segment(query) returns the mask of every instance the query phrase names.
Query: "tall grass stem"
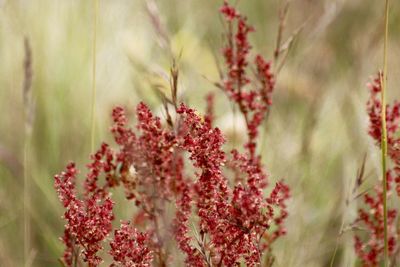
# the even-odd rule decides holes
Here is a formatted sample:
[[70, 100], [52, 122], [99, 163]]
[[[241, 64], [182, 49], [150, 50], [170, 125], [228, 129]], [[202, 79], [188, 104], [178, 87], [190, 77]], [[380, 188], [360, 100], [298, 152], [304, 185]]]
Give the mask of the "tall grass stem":
[[28, 262], [30, 253], [31, 241], [31, 231], [29, 205], [31, 197], [30, 195], [31, 187], [28, 175], [28, 160], [29, 138], [29, 134], [26, 128], [25, 130], [24, 145], [23, 166], [24, 172], [23, 170], [24, 180], [24, 261], [25, 267]]
[[92, 55], [93, 59], [92, 60], [92, 87], [91, 114], [91, 152], [93, 152], [95, 143], [95, 124], [96, 102], [96, 69], [96, 61], [97, 39], [97, 30], [98, 14], [99, 4], [98, 0], [93, 0], [94, 15], [93, 24], [93, 34]]
[[24, 59], [23, 66], [24, 76], [22, 88], [22, 92], [24, 109], [24, 135], [23, 144], [24, 142], [23, 155], [23, 208], [24, 240], [24, 266], [30, 266], [32, 245], [31, 242], [31, 215], [30, 217], [31, 209], [31, 182], [29, 178], [29, 161], [28, 163], [29, 147], [32, 131], [34, 112], [32, 98], [32, 78], [33, 74], [32, 67], [32, 52], [29, 40], [26, 36], [24, 39]]
[[387, 79], [387, 72], [388, 68], [387, 57], [388, 36], [389, 20], [389, 0], [385, 0], [385, 12], [384, 35], [384, 42], [383, 65], [382, 88], [381, 97], [382, 108], [381, 111], [382, 131], [381, 142], [381, 150], [382, 176], [383, 198], [384, 232], [384, 266], [387, 267], [389, 262], [388, 255], [388, 242], [387, 219], [387, 181], [386, 170], [387, 166], [386, 162], [387, 154], [387, 140], [386, 117], [386, 101]]

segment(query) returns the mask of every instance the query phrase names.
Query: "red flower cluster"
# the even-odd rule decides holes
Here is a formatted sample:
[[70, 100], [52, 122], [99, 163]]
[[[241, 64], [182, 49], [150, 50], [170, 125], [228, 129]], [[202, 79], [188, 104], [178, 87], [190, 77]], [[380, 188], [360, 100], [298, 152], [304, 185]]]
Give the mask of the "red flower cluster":
[[[400, 118], [400, 101], [396, 101], [391, 105], [387, 105], [386, 108], [387, 139], [388, 147], [388, 154], [394, 165], [393, 171], [395, 175], [396, 190], [398, 195], [400, 196], [400, 138], [399, 134]], [[382, 87], [381, 82], [383, 78], [382, 72], [378, 74], [368, 86], [370, 90], [370, 98], [367, 103], [367, 110], [370, 122], [369, 131], [370, 136], [374, 139], [379, 147], [381, 142], [381, 131], [382, 127], [381, 120], [381, 112], [382, 108], [381, 101], [379, 97]]]
[[[179, 247], [187, 256], [186, 262], [191, 266], [206, 266], [209, 261], [220, 266], [233, 266], [243, 257], [249, 265], [260, 262], [262, 251], [269, 249], [274, 240], [285, 233], [283, 222], [287, 215], [285, 201], [289, 196], [289, 188], [281, 182], [277, 184], [267, 199], [263, 197], [262, 190], [267, 184], [267, 177], [257, 156], [254, 161], [234, 149], [229, 163], [243, 176], [244, 184], [239, 183], [231, 190], [228, 185], [228, 177], [224, 176], [223, 171], [227, 158], [222, 146], [225, 141], [220, 130], [212, 127], [192, 110], [183, 104], [177, 109], [180, 127], [174, 131], [162, 125], [159, 118], [154, 116], [142, 102], [137, 109], [139, 135], [125, 125], [126, 120], [122, 109], [117, 107], [113, 112], [115, 125], [111, 128], [121, 149], [115, 153], [105, 144], [92, 156], [93, 162], [88, 165], [89, 171], [85, 181], [85, 201], [80, 201], [75, 195], [74, 181], [76, 173], [74, 165], [69, 165], [66, 172], [56, 176], [56, 186], [60, 198], [67, 210], [65, 216], [68, 222], [64, 241], [68, 248], [64, 263], [71, 265], [74, 250], [82, 248], [86, 260], [95, 267], [102, 261], [95, 253], [102, 248], [101, 243], [111, 231], [112, 203], [107, 190], [118, 185], [124, 186], [127, 198], [135, 200], [136, 206], [140, 209], [137, 216], [144, 216], [149, 236], [138, 233], [124, 224], [115, 233], [115, 238], [111, 245], [112, 249], [110, 253], [118, 263], [139, 261], [137, 256], [127, 253], [126, 247], [137, 246], [137, 250], [153, 251], [158, 256], [157, 261], [160, 265], [168, 263], [168, 258], [162, 246], [165, 240], [160, 232], [160, 224], [165, 212], [165, 204], [175, 199], [177, 206], [174, 231]], [[189, 236], [190, 219], [194, 205], [199, 221], [198, 231], [209, 239], [209, 244], [202, 243], [203, 254], [191, 244], [193, 238]], [[200, 172], [196, 172], [197, 179], [193, 181], [184, 176], [183, 155], [186, 151], [189, 158]], [[106, 183], [100, 188], [97, 183], [101, 173], [105, 173]], [[273, 222], [277, 227], [273, 232], [266, 234]], [[151, 257], [142, 260], [148, 264]], [[131, 236], [141, 240], [133, 242]]]
[[[116, 166], [114, 163], [114, 156], [113, 152], [107, 144], [103, 143], [100, 148], [95, 154], [91, 156], [92, 162], [86, 166], [89, 170], [84, 183], [85, 196], [96, 193], [101, 194], [106, 194], [107, 190], [105, 189], [109, 186], [113, 187], [113, 176], [116, 170]], [[105, 173], [106, 183], [102, 188], [97, 187], [97, 182], [98, 178], [101, 173]]]
[[[186, 266], [237, 266], [242, 260], [249, 266], [260, 265], [265, 251], [270, 251], [272, 243], [287, 232], [282, 224], [288, 215], [286, 201], [290, 195], [288, 186], [278, 181], [267, 198], [262, 193], [268, 185], [268, 178], [260, 157], [256, 152], [258, 129], [270, 106], [274, 80], [269, 64], [260, 55], [255, 58], [256, 73], [254, 81], [246, 74], [248, 54], [251, 48], [247, 40], [247, 34], [253, 30], [236, 10], [226, 3], [221, 10], [230, 26], [237, 20], [237, 32], [232, 44], [225, 48], [224, 52], [228, 66], [228, 74], [223, 86], [231, 99], [237, 103], [247, 122], [249, 138], [244, 154], [234, 150], [228, 153], [223, 150], [225, 139], [219, 128], [213, 128], [213, 96], [208, 96], [206, 116], [202, 117], [193, 109], [183, 104], [179, 105], [172, 101], [177, 117], [164, 123], [142, 102], [136, 108], [137, 122], [136, 129], [130, 128], [123, 109], [117, 106], [112, 113], [114, 123], [111, 130], [118, 148], [115, 152], [106, 143], [91, 157], [92, 162], [87, 166], [89, 170], [84, 183], [84, 200], [79, 200], [75, 191], [75, 181], [76, 171], [74, 165], [69, 165], [66, 172], [55, 177], [55, 184], [61, 201], [67, 210], [64, 216], [67, 222], [64, 240], [66, 247], [64, 262], [68, 266], [79, 260], [82, 250], [83, 260], [89, 262], [90, 266], [98, 266], [102, 260], [97, 254], [110, 231], [113, 218], [110, 190], [122, 186], [127, 197], [137, 208], [131, 223], [122, 223], [121, 228], [114, 231], [110, 254], [115, 261], [111, 266], [168, 266], [174, 261], [169, 245], [173, 236], [180, 251], [186, 254]], [[226, 168], [234, 169], [234, 178], [227, 175]], [[257, 90], [247, 90], [250, 83], [255, 85]], [[100, 177], [104, 177], [103, 186], [98, 185]], [[175, 209], [175, 217], [168, 212]]]
[[64, 217], [67, 222], [64, 235], [63, 240], [66, 245], [66, 249], [64, 255], [64, 261], [69, 267], [79, 256], [79, 249], [82, 249], [83, 259], [88, 262], [89, 266], [98, 266], [102, 260], [96, 253], [104, 247], [100, 244], [112, 230], [111, 222], [114, 218], [112, 210], [113, 204], [108, 195], [95, 193], [89, 195], [83, 200], [78, 199], [76, 195], [75, 182], [77, 171], [74, 164], [72, 163], [67, 166], [67, 170], [59, 175], [55, 175], [55, 185], [59, 198], [66, 210]]
[[[370, 98], [367, 103], [367, 111], [369, 116], [370, 122], [369, 134], [379, 145], [381, 141], [381, 113], [382, 107], [380, 97], [381, 90], [382, 88], [381, 81], [383, 77], [382, 73], [379, 73], [368, 85], [370, 92]], [[391, 105], [386, 105], [386, 119], [387, 127], [388, 145], [389, 151], [395, 150], [394, 146], [400, 142], [400, 138], [395, 136], [399, 128], [400, 118], [400, 102], [396, 101]], [[400, 160], [397, 158], [393, 158], [393, 160]]]
[[163, 247], [163, 243], [166, 238], [161, 231], [160, 219], [165, 218], [165, 208], [166, 204], [179, 196], [185, 184], [183, 180], [183, 161], [177, 150], [177, 138], [172, 129], [163, 126], [160, 118], [154, 116], [145, 104], [141, 103], [137, 106], [136, 112], [138, 121], [137, 128], [139, 135], [132, 129], [126, 126], [127, 123], [123, 109], [119, 107], [115, 108], [113, 112], [114, 124], [112, 128], [116, 142], [120, 145], [120, 150], [117, 154], [117, 160], [121, 167], [120, 174], [117, 181], [123, 184], [128, 199], [134, 199], [136, 205], [140, 211], [136, 216], [135, 222], [139, 221], [143, 224], [148, 224], [148, 231], [154, 234], [153, 242], [149, 246], [154, 250], [157, 255], [158, 264], [162, 265], [167, 259]]
[[[358, 212], [358, 216], [355, 222], [358, 226], [362, 227], [367, 233], [367, 236], [361, 235], [355, 235], [354, 239], [355, 241], [355, 250], [357, 255], [360, 259], [365, 267], [370, 266], [378, 266], [379, 262], [382, 260], [384, 252], [384, 232], [383, 199], [382, 185], [376, 185], [373, 194], [366, 193], [363, 197], [365, 208], [360, 208]], [[389, 255], [392, 256], [397, 247], [398, 234], [396, 228], [397, 209], [388, 209], [388, 233]], [[391, 172], [387, 172], [388, 191], [390, 191], [393, 180]]]
[[256, 55], [254, 61], [256, 72], [255, 77], [250, 77], [247, 72], [249, 65], [249, 55], [251, 48], [248, 39], [248, 34], [254, 31], [254, 28], [247, 24], [247, 19], [225, 1], [223, 6], [220, 10], [224, 17], [227, 24], [226, 43], [223, 52], [227, 68], [227, 73], [223, 81], [219, 85], [238, 106], [245, 119], [249, 139], [246, 145], [252, 158], [255, 156], [256, 147], [256, 139], [258, 135], [258, 128], [262, 123], [272, 103], [271, 95], [275, 85], [275, 80], [271, 68], [271, 63], [266, 61], [261, 55]]
[[110, 244], [111, 247], [110, 254], [117, 263], [122, 265], [113, 264], [110, 266], [115, 267], [119, 266], [134, 267], [146, 267], [150, 266], [153, 259], [153, 256], [151, 251], [147, 245], [149, 242], [149, 238], [148, 234], [144, 234], [137, 231], [138, 230], [131, 226], [127, 222], [123, 222], [120, 229], [115, 230], [114, 236], [114, 240]]
[[[382, 186], [379, 182], [374, 188], [373, 193], [364, 193], [363, 200], [365, 206], [359, 209], [355, 224], [356, 225], [366, 230], [366, 233], [361, 233], [354, 236], [356, 253], [361, 261], [363, 266], [378, 266], [383, 259], [384, 251], [384, 227], [383, 204], [383, 193]], [[394, 165], [393, 170], [388, 170], [386, 175], [387, 183], [388, 199], [392, 197], [391, 190], [394, 184], [396, 187], [397, 193], [400, 197], [400, 156], [398, 144], [400, 144], [400, 138], [397, 136], [399, 128], [400, 118], [400, 103], [396, 102], [392, 105], [386, 105], [387, 115], [386, 121], [387, 125], [388, 149], [388, 154]], [[377, 146], [381, 145], [382, 124], [381, 119], [382, 103], [381, 105], [380, 95], [382, 88], [381, 82], [383, 78], [382, 72], [377, 75], [368, 86], [370, 93], [370, 97], [367, 103], [367, 110], [369, 117], [369, 134], [376, 142]], [[396, 227], [396, 222], [398, 213], [396, 209], [388, 209], [388, 230], [389, 256], [394, 257], [395, 252], [398, 251], [399, 245], [397, 241], [399, 237]]]

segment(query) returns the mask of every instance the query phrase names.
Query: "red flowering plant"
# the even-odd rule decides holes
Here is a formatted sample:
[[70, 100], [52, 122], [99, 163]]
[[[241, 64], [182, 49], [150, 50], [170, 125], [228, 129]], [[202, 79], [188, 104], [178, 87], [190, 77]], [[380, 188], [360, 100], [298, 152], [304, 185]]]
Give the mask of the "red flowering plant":
[[[289, 188], [282, 180], [272, 187], [268, 196], [263, 195], [269, 186], [268, 176], [257, 152], [257, 139], [260, 128], [272, 103], [271, 96], [275, 83], [270, 63], [260, 55], [256, 55], [253, 63], [256, 71], [253, 76], [248, 75], [250, 50], [248, 35], [253, 29], [236, 9], [225, 2], [221, 10], [229, 29], [226, 35], [226, 45], [223, 49], [227, 70], [226, 75], [218, 85], [238, 107], [246, 122], [248, 139], [241, 154], [237, 149], [227, 153], [223, 148], [225, 138], [219, 127], [214, 127], [213, 96], [207, 96], [207, 111], [204, 117], [186, 105], [177, 103], [177, 88], [178, 72], [174, 67], [171, 72], [171, 99], [165, 99], [166, 122], [153, 114], [146, 104], [140, 103], [136, 109], [137, 124], [136, 129], [129, 127], [124, 108], [115, 107], [112, 114], [114, 122], [111, 130], [118, 148], [113, 150], [105, 143], [92, 157], [92, 161], [88, 166], [89, 171], [84, 183], [84, 193], [82, 199], [78, 198], [75, 186], [76, 169], [73, 164], [68, 165], [67, 171], [55, 176], [55, 184], [60, 200], [66, 209], [64, 216], [66, 223], [63, 241], [66, 246], [63, 261], [66, 266], [75, 266], [82, 261], [87, 262], [89, 266], [98, 266], [102, 261], [99, 251], [103, 249], [104, 243], [109, 242], [110, 249], [109, 253], [113, 259], [111, 266], [175, 266], [181, 257], [174, 257], [172, 244], [176, 244], [178, 250], [185, 255], [185, 265], [190, 266], [236, 266], [243, 263], [249, 266], [260, 266], [264, 261], [270, 264], [271, 246], [275, 240], [286, 233], [283, 223], [288, 215], [286, 203], [290, 195]], [[113, 208], [110, 191], [117, 187], [122, 187], [128, 200], [136, 207], [133, 219], [122, 222], [119, 229], [114, 230], [114, 238], [108, 237], [112, 230]], [[174, 107], [175, 119], [170, 115], [169, 106]], [[227, 168], [234, 170], [234, 178], [228, 175]], [[171, 206], [175, 211], [171, 217]], [[100, 177], [106, 178], [99, 184]]]
[[[366, 192], [363, 196], [363, 201], [364, 205], [358, 210], [358, 215], [354, 223], [361, 231], [357, 231], [354, 236], [354, 243], [355, 251], [360, 261], [362, 266], [378, 266], [383, 261], [384, 253], [384, 232], [383, 199], [383, 192], [381, 182], [375, 185], [373, 192]], [[386, 106], [387, 115], [386, 119], [388, 147], [388, 154], [393, 164], [393, 168], [388, 170], [386, 175], [387, 179], [388, 200], [392, 199], [397, 195], [392, 192], [394, 186], [398, 196], [400, 196], [400, 155], [399, 151], [400, 137], [398, 136], [400, 119], [400, 103], [396, 101], [391, 105]], [[383, 77], [382, 73], [379, 73], [368, 85], [370, 92], [370, 97], [367, 103], [367, 110], [369, 118], [369, 134], [380, 148], [381, 143], [382, 125], [381, 117], [382, 105], [379, 96], [382, 90], [382, 81]], [[400, 244], [398, 244], [399, 233], [398, 220], [398, 210], [394, 208], [388, 210], [388, 254], [394, 267], [399, 263], [400, 249]]]

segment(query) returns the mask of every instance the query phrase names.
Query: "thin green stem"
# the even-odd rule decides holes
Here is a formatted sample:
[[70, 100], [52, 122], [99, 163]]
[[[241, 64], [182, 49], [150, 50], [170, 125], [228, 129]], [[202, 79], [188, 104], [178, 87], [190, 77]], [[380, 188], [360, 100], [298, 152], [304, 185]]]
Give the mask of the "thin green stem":
[[388, 38], [388, 34], [389, 4], [389, 0], [385, 0], [385, 4], [384, 43], [383, 68], [382, 83], [381, 102], [382, 106], [381, 113], [382, 129], [381, 144], [382, 160], [382, 176], [383, 198], [384, 232], [384, 266], [387, 267], [389, 259], [388, 258], [388, 242], [387, 219], [387, 182], [386, 171], [387, 165], [386, 161], [387, 155], [387, 140], [386, 117], [386, 100], [387, 78], [387, 54]]
[[29, 139], [29, 135], [25, 125], [24, 151], [23, 159], [24, 187], [24, 263], [26, 267], [28, 263], [30, 255], [31, 247], [31, 228], [29, 210], [29, 205], [31, 197], [30, 196], [30, 189], [31, 191], [30, 181], [28, 175], [28, 157]]
[[344, 225], [344, 219], [343, 217], [342, 221], [338, 237], [337, 236], [335, 247], [333, 254], [331, 258], [330, 265], [330, 267], [333, 267], [334, 265], [335, 260], [339, 246], [339, 244], [341, 237]]
[[92, 64], [92, 92], [91, 113], [91, 152], [95, 151], [94, 150], [95, 140], [95, 124], [96, 102], [96, 64], [97, 36], [97, 32], [98, 10], [98, 6], [99, 8], [98, 0], [93, 0], [94, 10], [93, 30], [93, 34], [92, 57], [93, 57]]

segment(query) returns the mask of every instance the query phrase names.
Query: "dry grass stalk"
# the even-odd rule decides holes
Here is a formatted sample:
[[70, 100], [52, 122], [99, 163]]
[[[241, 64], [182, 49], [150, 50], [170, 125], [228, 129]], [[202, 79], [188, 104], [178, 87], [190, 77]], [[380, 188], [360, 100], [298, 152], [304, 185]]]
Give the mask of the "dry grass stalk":
[[95, 150], [94, 149], [95, 141], [95, 124], [96, 102], [96, 96], [97, 92], [96, 85], [96, 66], [97, 34], [98, 10], [99, 8], [98, 0], [94, 0], [93, 5], [94, 5], [94, 9], [93, 34], [92, 55], [93, 58], [92, 63], [92, 90], [91, 111], [91, 151]]
[[24, 131], [25, 134], [24, 139], [24, 157], [23, 161], [24, 175], [24, 222], [24, 260], [25, 266], [30, 266], [33, 260], [31, 254], [32, 250], [31, 245], [31, 219], [29, 213], [30, 206], [31, 200], [31, 182], [29, 178], [28, 158], [29, 148], [29, 143], [32, 131], [34, 114], [33, 110], [32, 91], [32, 79], [33, 75], [32, 64], [32, 53], [30, 44], [29, 39], [25, 36], [24, 43], [24, 61], [23, 65], [24, 73], [23, 88], [22, 88], [24, 108], [25, 109], [24, 120], [25, 124]]

